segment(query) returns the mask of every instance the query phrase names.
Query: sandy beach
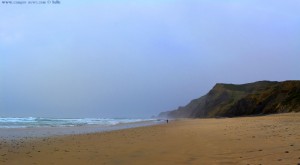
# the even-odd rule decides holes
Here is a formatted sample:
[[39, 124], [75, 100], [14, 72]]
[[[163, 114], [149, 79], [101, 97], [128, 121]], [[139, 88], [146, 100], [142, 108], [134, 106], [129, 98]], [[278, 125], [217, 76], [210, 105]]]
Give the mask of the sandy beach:
[[111, 164], [115, 165], [130, 164], [142, 165], [147, 164], [171, 164], [205, 164], [246, 164], [266, 165], [273, 164], [296, 165], [300, 163], [300, 113], [289, 113], [264, 116], [214, 119], [187, 119], [174, 121], [164, 124], [99, 133], [76, 135], [70, 135], [54, 137], [11, 139], [1, 140], [0, 145], [0, 164], [65, 164], [90, 164], [94, 165]]

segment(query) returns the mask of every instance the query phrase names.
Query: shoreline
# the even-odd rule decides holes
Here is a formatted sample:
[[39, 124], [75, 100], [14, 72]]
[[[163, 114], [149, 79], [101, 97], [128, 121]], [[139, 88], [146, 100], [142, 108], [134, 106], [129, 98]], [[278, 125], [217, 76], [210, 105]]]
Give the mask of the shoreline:
[[114, 125], [87, 125], [83, 126], [55, 127], [39, 127], [17, 128], [0, 128], [0, 139], [7, 140], [13, 140], [28, 138], [38, 138], [49, 137], [58, 136], [73, 135], [86, 134], [95, 133], [106, 132], [131, 128], [141, 127], [154, 125], [163, 123], [165, 121], [157, 120], [154, 120], [150, 121], [144, 121], [128, 123], [121, 123]]
[[251, 164], [295, 164], [300, 163], [300, 113], [288, 113], [263, 116], [235, 118], [209, 119], [191, 119], [173, 120], [166, 124], [162, 124], [105, 132], [37, 138], [26, 140], [12, 140], [8, 142], [1, 141], [0, 146], [0, 164], [7, 164], [93, 164], [111, 164], [115, 165], [122, 164], [207, 164], [240, 164], [244, 165]]

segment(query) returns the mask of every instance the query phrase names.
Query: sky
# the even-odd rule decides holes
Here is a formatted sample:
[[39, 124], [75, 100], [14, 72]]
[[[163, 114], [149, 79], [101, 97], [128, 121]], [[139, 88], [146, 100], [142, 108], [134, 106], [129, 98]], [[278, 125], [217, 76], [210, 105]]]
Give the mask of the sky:
[[240, 84], [263, 80], [279, 81], [300, 79], [300, 0], [294, 0], [191, 0], [61, 0], [59, 4], [43, 4], [38, 5], [22, 4], [0, 4], [0, 117], [54, 117], [147, 118], [164, 111], [175, 109], [179, 106], [186, 105], [190, 101], [205, 94], [217, 83], [231, 83]]

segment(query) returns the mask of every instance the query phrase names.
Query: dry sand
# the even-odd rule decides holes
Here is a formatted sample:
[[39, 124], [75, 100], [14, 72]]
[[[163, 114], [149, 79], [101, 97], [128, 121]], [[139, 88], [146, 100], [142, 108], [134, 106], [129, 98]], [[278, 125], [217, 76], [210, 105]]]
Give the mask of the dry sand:
[[79, 164], [93, 164], [97, 165], [106, 164], [114, 164], [118, 165], [127, 164], [131, 165], [158, 164], [201, 164], [205, 165], [218, 164], [265, 164], [267, 165], [286, 164], [296, 165], [300, 163], [300, 113], [285, 114], [265, 116], [215, 119], [193, 119], [188, 120], [172, 121], [167, 124], [121, 130], [103, 133], [76, 135], [70, 135], [58, 137], [32, 139], [10, 140], [1, 140], [0, 147], [0, 164], [14, 164], [18, 165], [22, 164], [66, 164], [70, 165]]

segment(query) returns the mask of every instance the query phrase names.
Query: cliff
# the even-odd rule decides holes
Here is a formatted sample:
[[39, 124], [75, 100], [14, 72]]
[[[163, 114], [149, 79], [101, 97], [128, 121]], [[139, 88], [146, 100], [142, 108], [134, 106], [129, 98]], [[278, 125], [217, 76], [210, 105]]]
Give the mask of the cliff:
[[300, 112], [300, 81], [286, 81], [282, 82], [268, 81], [260, 81], [258, 82], [238, 85], [230, 84], [223, 84], [219, 83], [214, 86], [207, 94], [197, 99], [193, 100], [188, 104], [175, 110], [160, 113], [158, 117], [181, 118], [195, 118], [218, 117], [229, 117], [251, 115], [264, 114], [288, 112]]

